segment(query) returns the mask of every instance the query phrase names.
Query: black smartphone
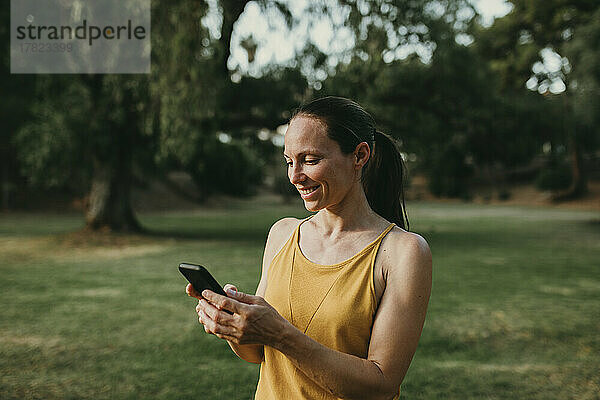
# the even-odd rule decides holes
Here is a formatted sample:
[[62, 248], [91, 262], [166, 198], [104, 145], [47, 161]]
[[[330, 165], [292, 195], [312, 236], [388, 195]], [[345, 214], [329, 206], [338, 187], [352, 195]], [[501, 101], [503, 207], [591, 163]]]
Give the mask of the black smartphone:
[[208, 271], [204, 266], [187, 263], [181, 263], [179, 266], [179, 270], [192, 285], [196, 291], [201, 294], [203, 290], [208, 289], [216, 293], [227, 297], [227, 296], [220, 284], [216, 280]]

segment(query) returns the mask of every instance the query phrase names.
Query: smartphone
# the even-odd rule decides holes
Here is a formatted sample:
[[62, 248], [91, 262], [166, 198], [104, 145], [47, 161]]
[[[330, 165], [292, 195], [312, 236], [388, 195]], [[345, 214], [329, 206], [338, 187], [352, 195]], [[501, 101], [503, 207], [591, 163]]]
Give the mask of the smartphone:
[[181, 263], [179, 266], [179, 270], [183, 275], [192, 285], [196, 292], [201, 294], [203, 290], [208, 289], [216, 293], [227, 297], [227, 296], [220, 284], [216, 280], [208, 271], [204, 266], [187, 263]]

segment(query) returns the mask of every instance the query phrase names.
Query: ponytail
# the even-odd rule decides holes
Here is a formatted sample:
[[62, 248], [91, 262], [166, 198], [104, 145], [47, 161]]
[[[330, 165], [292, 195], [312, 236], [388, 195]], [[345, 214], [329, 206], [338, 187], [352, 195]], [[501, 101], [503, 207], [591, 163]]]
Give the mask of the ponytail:
[[313, 100], [302, 105], [294, 111], [289, 121], [299, 115], [314, 117], [320, 120], [326, 124], [328, 137], [337, 142], [343, 154], [351, 154], [359, 143], [364, 142], [368, 143], [371, 148], [371, 157], [363, 169], [362, 174], [362, 185], [370, 206], [376, 213], [405, 230], [409, 230], [409, 225], [404, 198], [404, 189], [405, 167], [398, 146], [393, 138], [375, 129], [375, 122], [371, 115], [357, 103], [349, 99], [335, 96], [328, 96]]
[[404, 196], [404, 180], [406, 176], [406, 170], [396, 140], [385, 133], [375, 130], [374, 137], [374, 144], [371, 157], [363, 170], [362, 177], [363, 188], [370, 206], [378, 214], [405, 230], [409, 230], [409, 225]]

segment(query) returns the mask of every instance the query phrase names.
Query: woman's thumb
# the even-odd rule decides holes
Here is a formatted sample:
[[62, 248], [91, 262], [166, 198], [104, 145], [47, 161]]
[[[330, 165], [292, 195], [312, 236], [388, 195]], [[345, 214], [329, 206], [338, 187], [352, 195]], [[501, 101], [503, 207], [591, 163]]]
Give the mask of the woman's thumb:
[[233, 298], [243, 303], [250, 304], [255, 304], [255, 296], [245, 293], [229, 289], [225, 292], [229, 295], [228, 296]]

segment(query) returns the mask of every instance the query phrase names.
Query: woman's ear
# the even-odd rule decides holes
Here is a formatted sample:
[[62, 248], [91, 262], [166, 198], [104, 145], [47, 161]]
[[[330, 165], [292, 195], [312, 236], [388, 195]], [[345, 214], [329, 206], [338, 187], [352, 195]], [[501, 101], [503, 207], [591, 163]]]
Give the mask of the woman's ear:
[[361, 169], [366, 164], [370, 157], [371, 153], [369, 145], [365, 142], [360, 142], [357, 146], [354, 152], [355, 162], [355, 169]]

